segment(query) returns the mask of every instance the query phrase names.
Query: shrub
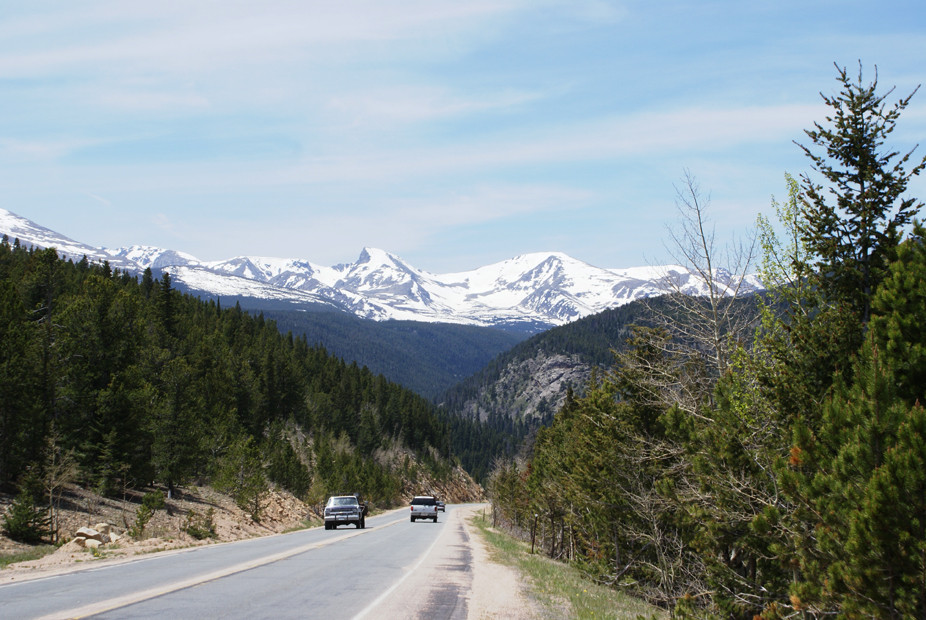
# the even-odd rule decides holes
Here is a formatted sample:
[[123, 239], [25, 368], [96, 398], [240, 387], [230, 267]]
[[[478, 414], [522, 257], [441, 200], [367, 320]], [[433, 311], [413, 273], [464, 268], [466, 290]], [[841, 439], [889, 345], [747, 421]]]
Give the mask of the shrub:
[[128, 529], [128, 533], [132, 538], [141, 539], [144, 535], [144, 531], [148, 523], [156, 511], [165, 507], [165, 499], [162, 491], [156, 491], [144, 494], [142, 504], [136, 513], [136, 520], [134, 525]]
[[209, 508], [204, 515], [201, 515], [194, 510], [192, 510], [188, 513], [186, 522], [182, 530], [197, 540], [202, 540], [206, 538], [217, 538], [214, 520], [214, 508]]
[[3, 517], [3, 531], [10, 539], [29, 544], [38, 544], [44, 542], [51, 534], [50, 525], [51, 521], [47, 506], [40, 506], [36, 504], [33, 493], [27, 488], [20, 491], [12, 504], [9, 512]]

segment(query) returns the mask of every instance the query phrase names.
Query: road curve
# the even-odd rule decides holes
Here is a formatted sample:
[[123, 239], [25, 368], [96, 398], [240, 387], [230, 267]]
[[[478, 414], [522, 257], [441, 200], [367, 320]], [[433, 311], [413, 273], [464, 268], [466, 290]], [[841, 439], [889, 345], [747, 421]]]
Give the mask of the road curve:
[[471, 542], [462, 522], [472, 507], [450, 506], [437, 522], [409, 522], [407, 509], [367, 518], [363, 531], [349, 527], [331, 531], [318, 528], [238, 542], [199, 547], [180, 552], [147, 556], [126, 563], [112, 564], [23, 582], [0, 585], [0, 607], [4, 618], [323, 618], [466, 618], [473, 578]]

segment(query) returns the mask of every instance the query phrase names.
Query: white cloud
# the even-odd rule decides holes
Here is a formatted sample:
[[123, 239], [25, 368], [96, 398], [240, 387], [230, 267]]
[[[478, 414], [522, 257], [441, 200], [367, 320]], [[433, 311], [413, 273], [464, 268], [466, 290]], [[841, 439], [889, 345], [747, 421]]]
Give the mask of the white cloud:
[[[125, 72], [142, 70], [187, 73], [220, 68], [240, 68], [258, 61], [286, 62], [295, 57], [304, 59], [313, 54], [329, 60], [333, 51], [353, 55], [359, 43], [388, 43], [395, 52], [419, 42], [455, 44], [457, 36], [492, 18], [505, 15], [518, 8], [518, 3], [481, 1], [471, 2], [435, 2], [428, 0], [359, 0], [336, 2], [305, 2], [285, 1], [250, 3], [135, 2], [98, 4], [90, 11], [11, 16], [0, 31], [11, 35], [7, 45], [0, 46], [0, 76], [28, 76], [87, 71]], [[34, 39], [16, 47], [24, 38], [15, 34], [25, 31], [45, 42], [37, 46]]]
[[92, 96], [99, 105], [130, 111], [152, 111], [186, 109], [196, 109], [201, 110], [208, 109], [211, 104], [207, 97], [196, 93], [170, 92], [161, 92], [149, 90], [131, 90], [127, 88], [122, 90], [113, 90], [95, 93]]
[[333, 96], [326, 105], [332, 112], [353, 119], [353, 124], [378, 125], [383, 122], [399, 123], [424, 122], [484, 112], [511, 109], [543, 98], [545, 94], [518, 91], [511, 89], [481, 95], [459, 94], [451, 92], [448, 88], [412, 84], [403, 86], [374, 87]]
[[36, 138], [30, 139], [0, 138], [0, 161], [14, 162], [19, 164], [38, 161], [53, 161], [65, 156], [81, 148], [100, 142], [92, 139], [70, 139], [66, 138], [50, 139], [42, 139]]
[[646, 112], [619, 118], [602, 118], [579, 123], [569, 123], [536, 129], [529, 133], [500, 134], [471, 141], [413, 149], [362, 150], [345, 156], [313, 159], [283, 174], [314, 183], [345, 181], [368, 181], [401, 178], [411, 179], [439, 174], [478, 170], [487, 171], [507, 167], [632, 158], [662, 154], [706, 153], [750, 145], [758, 148], [767, 143], [787, 143], [800, 136], [801, 129], [820, 116], [821, 107], [816, 105], [784, 105], [778, 106], [714, 109], [700, 107], [679, 109], [662, 112]]
[[97, 202], [105, 207], [111, 207], [113, 202], [99, 195], [87, 192], [86, 195]]
[[159, 229], [171, 235], [177, 235], [177, 229], [170, 217], [170, 216], [162, 212], [151, 214], [150, 220], [153, 225]]

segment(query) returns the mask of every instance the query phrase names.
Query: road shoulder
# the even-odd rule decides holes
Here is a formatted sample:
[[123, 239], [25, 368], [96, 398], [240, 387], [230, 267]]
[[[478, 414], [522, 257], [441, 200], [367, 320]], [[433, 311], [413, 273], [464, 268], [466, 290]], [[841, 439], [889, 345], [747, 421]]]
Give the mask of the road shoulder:
[[472, 522], [476, 514], [488, 508], [487, 504], [473, 506], [462, 518], [463, 524], [468, 537], [472, 554], [473, 578], [467, 616], [468, 620], [479, 620], [501, 618], [525, 619], [541, 617], [536, 605], [529, 599], [523, 577], [516, 569], [493, 561], [490, 557], [488, 545], [481, 532]]

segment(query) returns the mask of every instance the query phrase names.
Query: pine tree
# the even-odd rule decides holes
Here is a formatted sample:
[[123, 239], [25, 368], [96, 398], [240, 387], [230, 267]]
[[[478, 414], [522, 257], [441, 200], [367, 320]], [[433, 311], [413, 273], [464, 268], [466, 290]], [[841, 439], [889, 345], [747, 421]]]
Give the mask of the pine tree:
[[42, 438], [44, 413], [42, 395], [40, 341], [39, 334], [29, 320], [29, 314], [13, 286], [9, 282], [0, 281], [0, 376], [0, 485], [12, 484], [34, 457], [29, 448]]
[[784, 477], [785, 488], [798, 499], [804, 520], [814, 525], [797, 538], [802, 575], [794, 589], [795, 598], [806, 608], [826, 612], [838, 610], [849, 616], [923, 617], [926, 610], [926, 468], [926, 413], [920, 403], [926, 371], [926, 341], [921, 330], [914, 327], [918, 317], [926, 316], [926, 299], [921, 278], [926, 268], [926, 250], [922, 242], [923, 227], [917, 226], [915, 236], [897, 248], [898, 257], [873, 297], [871, 328], [858, 360], [851, 385], [838, 380], [834, 394], [824, 406], [822, 422], [817, 432], [798, 424], [790, 471]]
[[878, 94], [877, 69], [873, 83], [864, 84], [860, 62], [857, 82], [853, 81], [844, 68], [837, 67], [841, 91], [835, 96], [821, 95], [824, 103], [832, 109], [832, 116], [827, 116], [828, 127], [815, 122], [815, 129], [805, 131], [816, 150], [800, 145], [811, 161], [813, 169], [827, 181], [828, 188], [818, 184], [808, 175], [802, 175], [804, 229], [803, 233], [811, 252], [813, 265], [819, 284], [831, 300], [843, 300], [849, 303], [863, 325], [869, 321], [871, 296], [882, 278], [907, 225], [912, 221], [922, 204], [913, 198], [903, 196], [911, 178], [919, 174], [926, 165], [926, 156], [909, 170], [905, 170], [914, 150], [903, 155], [884, 149], [885, 141], [895, 129], [898, 118], [918, 89], [889, 108], [886, 101], [894, 89]]
[[37, 544], [47, 540], [51, 533], [50, 527], [51, 519], [48, 513], [48, 508], [40, 502], [41, 482], [37, 474], [34, 470], [27, 473], [20, 485], [20, 489], [10, 508], [9, 512], [3, 517], [3, 532], [12, 539], [29, 544]]
[[894, 361], [894, 371], [899, 389], [899, 397], [911, 406], [917, 402], [926, 405], [926, 331], [923, 327], [923, 320], [926, 315], [926, 235], [926, 227], [918, 224], [914, 227], [913, 236], [898, 248], [898, 258], [872, 301], [874, 315], [870, 323], [871, 333], [885, 355]]

